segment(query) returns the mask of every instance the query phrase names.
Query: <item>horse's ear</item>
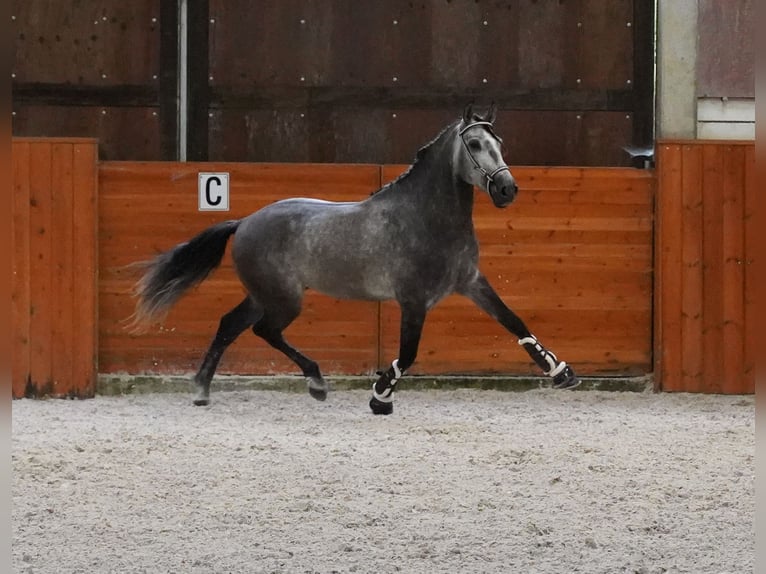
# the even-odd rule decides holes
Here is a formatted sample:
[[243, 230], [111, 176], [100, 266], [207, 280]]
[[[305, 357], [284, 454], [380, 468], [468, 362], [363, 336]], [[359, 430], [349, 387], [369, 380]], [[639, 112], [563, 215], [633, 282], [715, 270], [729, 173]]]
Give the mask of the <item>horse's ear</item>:
[[471, 123], [472, 123], [473, 119], [473, 103], [469, 103], [464, 109], [463, 114], [463, 120], [466, 124]]
[[486, 121], [491, 122], [489, 123], [494, 123], [496, 117], [497, 109], [495, 102], [492, 102], [490, 105], [486, 115]]

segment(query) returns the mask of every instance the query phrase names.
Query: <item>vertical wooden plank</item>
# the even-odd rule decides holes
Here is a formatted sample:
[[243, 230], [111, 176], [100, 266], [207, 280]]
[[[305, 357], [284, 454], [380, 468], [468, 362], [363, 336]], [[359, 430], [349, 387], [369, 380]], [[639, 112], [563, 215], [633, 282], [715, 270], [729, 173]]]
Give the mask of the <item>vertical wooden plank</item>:
[[12, 290], [11, 309], [13, 341], [12, 356], [12, 397], [17, 398], [24, 397], [30, 377], [30, 262], [30, 144], [26, 142], [12, 143], [13, 181], [13, 205]]
[[30, 371], [32, 388], [38, 396], [48, 394], [51, 390], [51, 280], [51, 237], [50, 232], [52, 215], [51, 210], [51, 144], [47, 142], [36, 142], [31, 145], [30, 156]]
[[75, 295], [77, 314], [73, 326], [74, 353], [77, 358], [73, 366], [73, 391], [80, 397], [94, 396], [95, 390], [95, 381], [97, 370], [97, 276], [97, 173], [96, 169], [97, 151], [97, 144], [75, 144], [73, 151], [73, 181], [74, 185], [73, 204], [73, 239], [78, 251], [75, 259], [74, 272], [77, 282]]
[[655, 311], [657, 319], [655, 329], [655, 355], [657, 383], [663, 391], [681, 391], [682, 355], [683, 350], [681, 321], [682, 265], [682, 247], [681, 240], [683, 228], [682, 206], [682, 153], [681, 146], [674, 144], [662, 144], [658, 161], [659, 183], [657, 203], [656, 243], [658, 251], [656, 259], [658, 263], [655, 288]]
[[756, 325], [755, 292], [756, 288], [754, 266], [757, 245], [755, 207], [756, 203], [755, 188], [756, 175], [755, 158], [755, 146], [751, 145], [746, 147], [745, 158], [744, 213], [744, 251], [745, 255], [744, 302], [745, 323], [744, 332], [745, 345], [744, 354], [744, 379], [743, 392], [754, 393], [755, 389], [756, 337], [757, 339]]
[[723, 227], [722, 222], [724, 170], [722, 148], [717, 145], [704, 145], [703, 150], [704, 173], [703, 186], [703, 224], [705, 231], [703, 247], [704, 266], [703, 271], [704, 292], [703, 319], [703, 370], [704, 374], [702, 387], [688, 390], [703, 392], [718, 393], [722, 392], [723, 358], [723, 313], [722, 296], [724, 289], [723, 258]]
[[72, 229], [73, 209], [72, 197], [74, 192], [72, 167], [73, 161], [73, 144], [61, 142], [52, 144], [51, 195], [51, 204], [52, 214], [50, 234], [51, 238], [51, 259], [50, 263], [51, 281], [51, 329], [52, 343], [51, 350], [52, 394], [65, 396], [73, 393], [72, 380], [72, 361], [79, 357], [73, 353], [71, 331], [75, 318], [72, 307], [75, 305], [73, 268], [74, 250]]
[[742, 145], [725, 145], [723, 154], [724, 164], [722, 227], [723, 284], [722, 303], [723, 368], [722, 389], [724, 393], [743, 393], [744, 383], [744, 271], [745, 263], [743, 219], [744, 221], [745, 149]]
[[703, 263], [703, 251], [702, 170], [702, 150], [700, 146], [692, 144], [684, 144], [682, 155], [682, 177], [683, 187], [681, 191], [683, 206], [682, 260], [683, 266], [681, 302], [681, 335], [683, 353], [681, 385], [683, 389], [698, 389], [702, 382], [703, 359], [702, 354]]

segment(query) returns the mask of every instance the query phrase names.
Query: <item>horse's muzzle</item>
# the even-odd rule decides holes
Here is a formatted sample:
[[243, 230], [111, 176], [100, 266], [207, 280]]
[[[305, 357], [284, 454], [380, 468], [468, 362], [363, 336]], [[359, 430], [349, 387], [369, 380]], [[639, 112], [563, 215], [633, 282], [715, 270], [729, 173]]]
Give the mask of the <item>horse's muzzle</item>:
[[511, 181], [500, 183], [491, 182], [489, 188], [489, 193], [495, 206], [499, 208], [507, 207], [509, 204], [513, 202], [518, 192], [518, 188], [515, 182], [511, 179]]

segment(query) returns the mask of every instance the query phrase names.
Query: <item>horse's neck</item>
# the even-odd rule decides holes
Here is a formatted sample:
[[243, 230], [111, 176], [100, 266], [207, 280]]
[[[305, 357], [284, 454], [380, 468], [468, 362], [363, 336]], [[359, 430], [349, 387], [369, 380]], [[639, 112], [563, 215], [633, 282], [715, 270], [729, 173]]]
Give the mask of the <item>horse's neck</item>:
[[[417, 215], [421, 220], [426, 220], [435, 225], [441, 225], [456, 229], [473, 230], [472, 217], [474, 195], [472, 186], [458, 179], [453, 173], [450, 161], [435, 157], [426, 162], [420, 162], [413, 165], [406, 177], [393, 183], [387, 193], [388, 199], [399, 204], [401, 209]], [[444, 149], [441, 153], [450, 153]]]

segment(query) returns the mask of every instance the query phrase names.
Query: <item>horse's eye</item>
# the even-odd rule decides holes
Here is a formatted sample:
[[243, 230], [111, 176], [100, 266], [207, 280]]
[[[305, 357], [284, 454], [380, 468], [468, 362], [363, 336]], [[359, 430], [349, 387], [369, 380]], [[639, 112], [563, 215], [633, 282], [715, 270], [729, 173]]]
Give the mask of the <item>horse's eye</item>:
[[481, 145], [480, 141], [476, 139], [471, 139], [468, 143], [469, 148], [473, 151], [481, 151]]

